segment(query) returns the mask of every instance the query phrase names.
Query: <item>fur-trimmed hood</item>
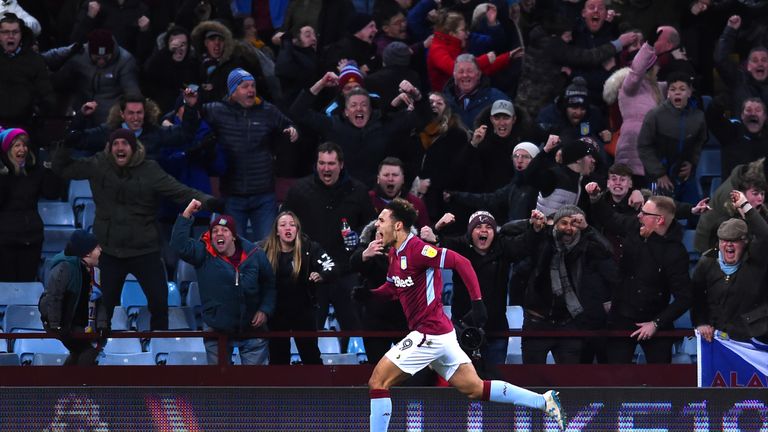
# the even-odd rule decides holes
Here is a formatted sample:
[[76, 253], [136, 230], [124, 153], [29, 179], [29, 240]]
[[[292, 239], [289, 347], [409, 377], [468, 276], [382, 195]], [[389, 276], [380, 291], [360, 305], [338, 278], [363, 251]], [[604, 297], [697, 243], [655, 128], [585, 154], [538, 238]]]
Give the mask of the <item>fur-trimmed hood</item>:
[[603, 91], [603, 100], [609, 105], [611, 105], [617, 101], [619, 93], [625, 79], [631, 71], [631, 67], [625, 67], [616, 71], [605, 81]]
[[[162, 114], [160, 109], [156, 102], [148, 98], [144, 100], [144, 108], [145, 114], [143, 127], [146, 129], [148, 127], [159, 127], [161, 114]], [[106, 122], [111, 130], [121, 128], [123, 123], [123, 119], [120, 112], [120, 103], [118, 102], [111, 107]]]
[[228, 61], [232, 56], [235, 46], [235, 42], [232, 33], [226, 26], [219, 22], [215, 21], [201, 21], [193, 30], [191, 36], [192, 45], [198, 55], [202, 58], [207, 52], [204, 45], [205, 34], [209, 31], [215, 31], [222, 34], [224, 37], [224, 52], [219, 61], [221, 63]]

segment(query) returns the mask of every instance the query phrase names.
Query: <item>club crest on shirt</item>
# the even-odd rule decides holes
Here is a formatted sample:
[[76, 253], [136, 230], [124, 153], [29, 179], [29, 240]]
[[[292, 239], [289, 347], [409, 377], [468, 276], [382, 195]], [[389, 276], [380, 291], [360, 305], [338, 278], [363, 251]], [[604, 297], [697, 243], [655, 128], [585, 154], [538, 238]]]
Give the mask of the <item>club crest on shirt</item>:
[[401, 270], [406, 270], [407, 268], [407, 261], [406, 256], [401, 256], [400, 259], [400, 266]]
[[422, 250], [421, 253], [422, 255], [427, 257], [430, 258], [434, 258], [437, 256], [437, 252], [438, 253], [436, 249], [428, 245], [425, 245]]

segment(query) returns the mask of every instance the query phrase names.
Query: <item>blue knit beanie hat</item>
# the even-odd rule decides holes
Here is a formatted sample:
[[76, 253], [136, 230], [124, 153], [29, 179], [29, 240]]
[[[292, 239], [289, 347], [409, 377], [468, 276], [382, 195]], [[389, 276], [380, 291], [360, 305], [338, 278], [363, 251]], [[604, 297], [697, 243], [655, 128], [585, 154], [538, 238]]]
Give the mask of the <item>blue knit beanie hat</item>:
[[235, 91], [240, 84], [245, 81], [255, 81], [253, 75], [241, 68], [235, 68], [230, 72], [228, 76], [227, 83], [228, 91], [227, 96], [231, 96]]

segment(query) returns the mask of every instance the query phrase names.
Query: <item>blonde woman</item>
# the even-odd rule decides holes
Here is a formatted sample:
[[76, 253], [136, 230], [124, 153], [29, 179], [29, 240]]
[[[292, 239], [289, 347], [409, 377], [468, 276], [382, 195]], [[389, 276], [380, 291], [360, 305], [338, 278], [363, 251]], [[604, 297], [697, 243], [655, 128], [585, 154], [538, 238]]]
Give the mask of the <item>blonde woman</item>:
[[57, 198], [61, 182], [50, 170], [41, 164], [37, 164], [34, 156], [29, 147], [29, 135], [23, 129], [12, 128], [4, 130], [0, 129], [0, 223], [0, 282], [18, 282], [35, 281], [40, 261], [43, 241], [43, 223], [38, 211], [37, 202], [42, 197], [49, 199]]
[[[328, 281], [335, 276], [336, 266], [332, 259], [319, 244], [311, 240], [302, 232], [299, 219], [293, 212], [285, 211], [279, 214], [272, 225], [269, 235], [261, 244], [276, 276], [277, 299], [276, 311], [270, 321], [271, 329], [277, 331], [297, 330], [302, 331], [316, 331], [316, 319], [315, 284]], [[303, 364], [322, 364], [316, 338], [296, 338], [296, 344]], [[291, 356], [289, 338], [271, 338], [270, 343], [270, 364], [289, 364]]]

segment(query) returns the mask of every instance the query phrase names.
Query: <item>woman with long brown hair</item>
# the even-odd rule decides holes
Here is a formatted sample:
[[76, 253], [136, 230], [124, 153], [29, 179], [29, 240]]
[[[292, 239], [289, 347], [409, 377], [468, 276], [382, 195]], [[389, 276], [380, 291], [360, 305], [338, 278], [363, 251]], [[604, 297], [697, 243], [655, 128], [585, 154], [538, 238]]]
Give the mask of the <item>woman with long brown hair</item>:
[[[292, 211], [282, 211], [276, 218], [268, 236], [261, 244], [276, 276], [277, 299], [276, 311], [270, 321], [271, 330], [284, 331], [291, 330], [312, 331], [316, 330], [316, 319], [315, 284], [327, 281], [335, 276], [336, 266], [332, 259], [319, 244], [311, 240], [301, 230], [301, 225], [297, 216]], [[316, 338], [296, 338], [296, 344], [303, 364], [322, 364]], [[291, 355], [289, 338], [271, 338], [270, 343], [270, 364], [289, 364]]]

